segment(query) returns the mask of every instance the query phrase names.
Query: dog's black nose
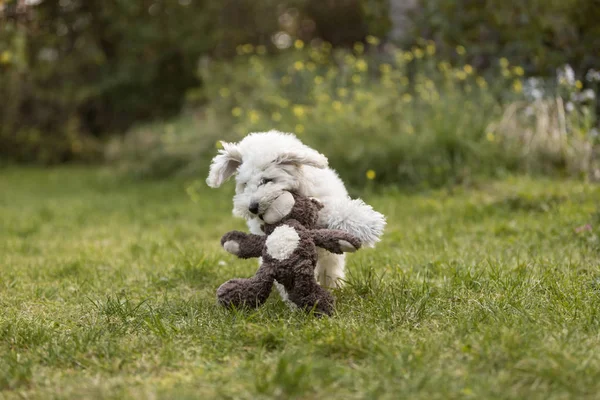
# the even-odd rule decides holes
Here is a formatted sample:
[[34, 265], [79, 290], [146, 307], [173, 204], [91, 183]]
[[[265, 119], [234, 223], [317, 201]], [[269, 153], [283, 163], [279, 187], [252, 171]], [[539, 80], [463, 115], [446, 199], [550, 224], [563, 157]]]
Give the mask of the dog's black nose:
[[248, 209], [249, 209], [250, 212], [254, 214], [258, 214], [259, 208], [259, 204], [254, 202], [250, 204]]

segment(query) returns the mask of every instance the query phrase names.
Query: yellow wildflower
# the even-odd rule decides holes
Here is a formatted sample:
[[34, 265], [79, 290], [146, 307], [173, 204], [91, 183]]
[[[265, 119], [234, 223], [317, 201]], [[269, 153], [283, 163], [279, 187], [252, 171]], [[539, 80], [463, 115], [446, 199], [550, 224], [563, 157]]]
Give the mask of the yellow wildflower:
[[304, 69], [304, 63], [301, 61], [296, 61], [294, 64], [294, 70], [295, 68], [298, 72], [299, 71]]
[[466, 54], [466, 50], [464, 46], [459, 45], [459, 46], [456, 47], [456, 52], [458, 55], [462, 55]]
[[346, 97], [348, 94], [348, 90], [345, 88], [338, 88], [337, 91], [338, 96], [344, 98], [342, 97]]
[[258, 112], [254, 110], [251, 110], [249, 113], [249, 118], [251, 123], [256, 123], [260, 118], [260, 116]]
[[260, 45], [256, 47], [256, 53], [260, 55], [262, 55], [266, 54], [267, 50], [266, 51], [266, 46], [262, 45]]
[[576, 88], [578, 89], [582, 89], [583, 87], [582, 81], [578, 80], [575, 83]]
[[465, 80], [467, 77], [467, 73], [459, 70], [455, 72], [455, 74], [456, 78], [460, 80]]
[[512, 70], [515, 75], [519, 76], [523, 76], [524, 74], [524, 69], [520, 66], [514, 66]]
[[282, 117], [282, 115], [278, 112], [274, 112], [271, 117], [272, 120], [275, 121], [280, 121]]
[[354, 74], [351, 79], [354, 84], [359, 84], [361, 81], [361, 76], [356, 74]]
[[390, 64], [384, 63], [379, 66], [380, 71], [384, 74], [388, 74], [390, 73], [392, 69]]
[[315, 76], [314, 79], [314, 83], [317, 85], [321, 84], [322, 82], [323, 84], [324, 78], [321, 76]]
[[517, 93], [521, 93], [523, 89], [523, 86], [521, 81], [519, 80], [514, 80], [512, 85], [513, 91]]
[[302, 49], [304, 46], [304, 42], [302, 40], [298, 39], [294, 42], [294, 47], [297, 49]]
[[426, 47], [426, 51], [428, 55], [434, 55], [436, 52], [436, 47], [435, 42], [431, 41], [428, 41], [428, 43]]
[[334, 101], [332, 104], [333, 108], [337, 111], [340, 111], [342, 108], [342, 103], [339, 101]]
[[364, 51], [364, 47], [363, 43], [358, 42], [354, 44], [354, 49], [357, 53], [362, 54]]
[[370, 169], [366, 172], [366, 175], [367, 179], [372, 180], [374, 180], [376, 177], [376, 172], [374, 170]]
[[486, 134], [486, 138], [489, 142], [493, 142], [495, 140], [495, 136], [493, 132], [487, 132]]
[[241, 116], [243, 111], [242, 110], [240, 107], [234, 107], [232, 110], [232, 115], [235, 117], [239, 117]]
[[12, 53], [8, 50], [6, 50], [1, 53], [0, 54], [0, 64], [7, 64], [11, 62], [12, 58]]
[[469, 64], [466, 64], [463, 68], [464, 72], [470, 75], [471, 74], [472, 74], [474, 70], [473, 71], [473, 67]]
[[481, 88], [486, 88], [487, 86], [487, 84], [486, 79], [480, 76], [476, 78], [476, 84]]
[[242, 49], [244, 53], [249, 54], [253, 52], [254, 48], [255, 47], [251, 44], [250, 43], [242, 45]]
[[451, 66], [450, 65], [448, 62], [444, 61], [438, 63], [438, 70], [441, 72], [445, 72], [449, 70]]
[[368, 43], [375, 46], [379, 44], [380, 42], [380, 41], [377, 37], [370, 35], [366, 37], [367, 44]]
[[503, 57], [499, 60], [500, 67], [501, 66], [503, 68], [508, 68], [509, 64], [509, 60]]
[[408, 103], [412, 101], [412, 97], [409, 93], [405, 93], [404, 95], [403, 93], [402, 100], [404, 103]]
[[306, 65], [307, 70], [312, 72], [315, 71], [316, 67], [316, 64], [312, 62], [308, 62]]
[[355, 65], [357, 69], [357, 70], [362, 72], [367, 71], [368, 67], [368, 66], [367, 62], [363, 59], [361, 59], [357, 61]]
[[422, 49], [418, 48], [414, 48], [413, 51], [414, 57], [417, 59], [419, 59], [423, 57], [424, 55], [424, 53]]
[[303, 106], [299, 105], [294, 105], [292, 109], [293, 113], [297, 118], [301, 118], [304, 117], [305, 113], [305, 110]]

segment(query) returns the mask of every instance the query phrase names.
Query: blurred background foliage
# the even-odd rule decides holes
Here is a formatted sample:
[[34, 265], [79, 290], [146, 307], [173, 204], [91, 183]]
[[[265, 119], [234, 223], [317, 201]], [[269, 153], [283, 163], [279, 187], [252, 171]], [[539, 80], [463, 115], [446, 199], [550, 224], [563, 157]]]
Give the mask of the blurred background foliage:
[[218, 139], [237, 139], [250, 131], [277, 129], [294, 132], [329, 156], [332, 165], [356, 185], [374, 182], [438, 185], [448, 182], [464, 182], [479, 174], [489, 176], [517, 170], [546, 173], [566, 173], [593, 178], [600, 174], [597, 169], [597, 75], [600, 64], [600, 5], [597, 0], [262, 0], [0, 0], [0, 161], [50, 164], [71, 161], [111, 161], [139, 174], [154, 177], [204, 170]]

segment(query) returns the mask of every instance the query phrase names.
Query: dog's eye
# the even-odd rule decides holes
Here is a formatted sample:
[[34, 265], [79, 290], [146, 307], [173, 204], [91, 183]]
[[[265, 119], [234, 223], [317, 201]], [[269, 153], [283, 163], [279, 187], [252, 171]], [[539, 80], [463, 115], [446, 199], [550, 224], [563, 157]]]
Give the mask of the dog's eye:
[[274, 181], [273, 179], [263, 178], [262, 180], [261, 178], [260, 185], [264, 185], [266, 184]]

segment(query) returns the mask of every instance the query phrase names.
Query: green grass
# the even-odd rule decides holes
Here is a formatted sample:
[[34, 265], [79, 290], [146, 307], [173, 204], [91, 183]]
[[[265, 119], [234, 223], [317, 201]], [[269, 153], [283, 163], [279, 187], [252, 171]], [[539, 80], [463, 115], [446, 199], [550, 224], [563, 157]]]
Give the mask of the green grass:
[[[471, 190], [437, 191], [408, 194], [389, 192], [365, 197], [390, 218], [385, 238], [377, 250], [367, 249], [349, 257], [347, 285], [336, 293], [338, 308], [334, 318], [317, 319], [286, 309], [274, 293], [266, 306], [252, 313], [232, 313], [215, 306], [215, 289], [228, 278], [252, 275], [256, 263], [233, 258], [219, 248], [218, 239], [224, 232], [244, 225], [230, 215], [232, 186], [216, 192], [198, 184], [194, 197], [186, 194], [187, 181], [134, 182], [115, 179], [110, 170], [78, 169], [35, 170], [14, 168], [0, 173], [0, 398], [286, 398], [528, 398], [596, 398], [600, 392], [600, 212], [600, 189], [580, 182], [514, 179], [482, 185]], [[592, 229], [576, 229], [590, 223]]]

